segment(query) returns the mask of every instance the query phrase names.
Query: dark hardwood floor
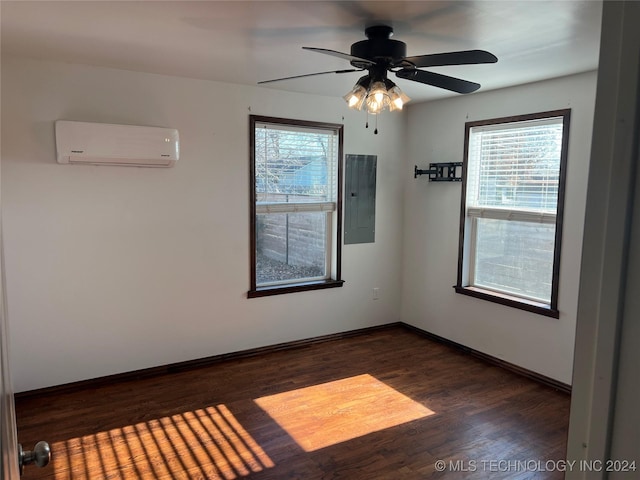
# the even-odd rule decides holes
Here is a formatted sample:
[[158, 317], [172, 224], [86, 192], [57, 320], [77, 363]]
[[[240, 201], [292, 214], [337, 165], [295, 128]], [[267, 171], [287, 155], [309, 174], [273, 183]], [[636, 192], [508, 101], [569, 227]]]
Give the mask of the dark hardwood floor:
[[[53, 462], [45, 468], [27, 467], [23, 479], [226, 479], [241, 478], [270, 479], [514, 479], [563, 479], [563, 472], [553, 470], [551, 461], [564, 460], [569, 413], [570, 396], [420, 336], [402, 327], [396, 326], [352, 337], [229, 361], [185, 372], [50, 396], [17, 399], [18, 439], [27, 449], [43, 438], [52, 445]], [[437, 460], [444, 460], [444, 470], [439, 472]]]

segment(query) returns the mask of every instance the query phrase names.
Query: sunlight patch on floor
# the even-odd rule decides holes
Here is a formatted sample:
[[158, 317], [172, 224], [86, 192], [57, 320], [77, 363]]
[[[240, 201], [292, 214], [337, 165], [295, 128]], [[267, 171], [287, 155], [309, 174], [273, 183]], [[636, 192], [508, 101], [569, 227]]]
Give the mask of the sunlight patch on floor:
[[418, 403], [368, 374], [361, 375], [263, 397], [253, 400], [265, 411], [307, 452], [313, 451], [378, 431], [432, 415], [433, 411]]
[[229, 480], [249, 475], [274, 466], [273, 462], [247, 431], [242, 426], [225, 405], [218, 405], [139, 423], [51, 444], [55, 480], [84, 479], [154, 479], [216, 479]]

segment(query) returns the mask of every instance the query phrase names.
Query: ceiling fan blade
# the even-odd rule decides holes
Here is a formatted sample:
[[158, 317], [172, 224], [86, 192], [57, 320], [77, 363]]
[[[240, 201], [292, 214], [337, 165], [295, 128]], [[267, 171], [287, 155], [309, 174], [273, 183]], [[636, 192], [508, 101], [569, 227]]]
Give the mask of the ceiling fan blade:
[[256, 82], [259, 84], [262, 84], [281, 81], [319, 75], [330, 74], [335, 73], [333, 74], [338, 74], [356, 72], [362, 71], [362, 69], [347, 69], [345, 70], [329, 71], [313, 73], [293, 76], [280, 78]]
[[494, 63], [498, 61], [497, 57], [489, 52], [482, 50], [470, 50], [466, 51], [462, 51], [406, 57], [398, 63], [401, 65], [407, 62], [416, 67], [426, 67], [475, 64]]
[[405, 68], [396, 72], [396, 76], [400, 78], [406, 79], [464, 94], [473, 92], [479, 89], [481, 85], [476, 83], [444, 75], [426, 71], [419, 70], [412, 68]]
[[354, 56], [344, 53], [332, 50], [320, 48], [310, 47], [302, 47], [303, 49], [312, 51], [341, 58], [349, 61], [358, 62], [359, 66], [362, 63], [363, 67], [376, 65], [374, 64], [376, 63], [370, 60]]

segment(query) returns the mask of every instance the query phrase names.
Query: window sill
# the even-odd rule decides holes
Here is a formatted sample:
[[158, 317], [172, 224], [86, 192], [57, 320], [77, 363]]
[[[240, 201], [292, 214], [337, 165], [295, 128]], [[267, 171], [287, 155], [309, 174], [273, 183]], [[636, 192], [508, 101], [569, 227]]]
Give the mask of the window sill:
[[338, 280], [328, 279], [330, 280], [315, 281], [281, 285], [274, 285], [261, 287], [248, 291], [247, 298], [255, 298], [269, 296], [292, 293], [331, 288], [342, 287], [344, 283], [344, 280]]
[[456, 286], [454, 288], [456, 292], [462, 294], [523, 310], [542, 315], [554, 318], [559, 318], [559, 311], [546, 304], [528, 300], [517, 297], [482, 289], [477, 287], [467, 286]]

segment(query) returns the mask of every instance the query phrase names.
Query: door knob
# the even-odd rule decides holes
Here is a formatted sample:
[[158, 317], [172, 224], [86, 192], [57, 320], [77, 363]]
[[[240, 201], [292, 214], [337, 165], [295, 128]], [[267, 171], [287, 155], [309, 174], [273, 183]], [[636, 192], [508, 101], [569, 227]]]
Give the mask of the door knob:
[[49, 464], [51, 456], [51, 450], [49, 444], [44, 441], [40, 441], [34, 447], [33, 451], [24, 451], [21, 444], [18, 444], [18, 450], [20, 474], [22, 474], [25, 465], [35, 464], [39, 467], [43, 467]]

